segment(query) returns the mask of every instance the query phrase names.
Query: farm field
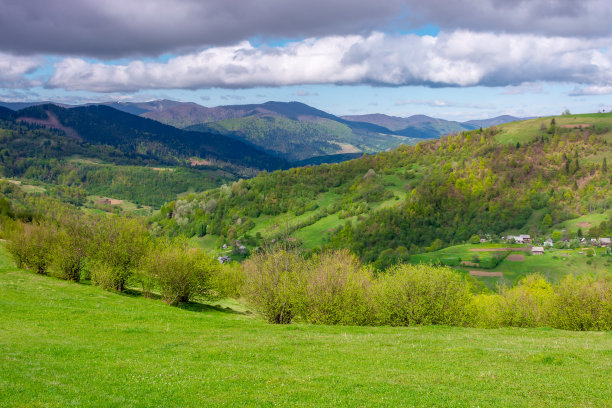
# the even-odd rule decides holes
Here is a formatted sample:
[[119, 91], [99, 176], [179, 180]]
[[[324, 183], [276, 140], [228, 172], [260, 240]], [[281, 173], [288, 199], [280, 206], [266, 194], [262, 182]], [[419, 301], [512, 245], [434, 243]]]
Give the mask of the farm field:
[[569, 332], [545, 329], [498, 329], [494, 330], [440, 327], [415, 327], [411, 328], [318, 326], [302, 324], [282, 326], [268, 324], [235, 301], [222, 301], [173, 309], [157, 300], [145, 299], [136, 295], [114, 294], [89, 285], [71, 283], [18, 270], [10, 265], [5, 255], [0, 256], [0, 405], [4, 407], [40, 406], [51, 407], [82, 406], [386, 406], [559, 406], [606, 406], [612, 398], [612, 390], [607, 386], [612, 379], [612, 335], [599, 332]]
[[[585, 249], [547, 249], [543, 255], [531, 255], [527, 246], [500, 244], [467, 244], [454, 246], [433, 252], [415, 255], [410, 258], [411, 263], [441, 263], [466, 273], [472, 271], [501, 272], [503, 276], [475, 276], [493, 290], [499, 284], [513, 285], [521, 278], [529, 274], [538, 273], [542, 275], [552, 282], [559, 282], [564, 275], [571, 274], [600, 274], [612, 272], [612, 257], [606, 256], [604, 248], [596, 248], [594, 257], [588, 257], [583, 253]], [[497, 253], [507, 255], [497, 266], [489, 268], [485, 267]], [[477, 255], [480, 266], [461, 265], [460, 261], [472, 262]]]
[[603, 213], [594, 213], [585, 215], [574, 219], [568, 220], [562, 223], [555, 228], [560, 229], [565, 229], [571, 232], [575, 232], [579, 229], [582, 229], [585, 233], [590, 227], [599, 225], [602, 221], [608, 221], [611, 219], [612, 215], [610, 211]]

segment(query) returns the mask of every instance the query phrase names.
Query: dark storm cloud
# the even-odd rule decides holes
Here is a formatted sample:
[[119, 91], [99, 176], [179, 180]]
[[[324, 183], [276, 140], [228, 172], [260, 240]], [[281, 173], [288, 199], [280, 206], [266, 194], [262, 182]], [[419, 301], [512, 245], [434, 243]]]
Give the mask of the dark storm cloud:
[[372, 30], [384, 31], [389, 28], [406, 29], [432, 24], [444, 30], [464, 29], [474, 31], [529, 33], [547, 36], [603, 37], [612, 34], [612, 8], [607, 0], [426, 0], [308, 0], [263, 0], [259, 1], [237, 0], [0, 0], [0, 50], [16, 54], [50, 54], [88, 56], [103, 58], [127, 56], [149, 56], [172, 52], [182, 53], [196, 48], [233, 44], [248, 38], [293, 38], [353, 34], [366, 34]]
[[610, 22], [612, 15], [612, 6], [608, 0], [456, 0], [452, 1], [444, 0], [428, 0], [424, 2], [416, 0], [410, 0], [410, 19], [415, 25], [433, 23], [445, 29], [465, 29], [475, 31], [484, 31], [522, 33], [529, 33], [550, 36], [604, 37], [612, 34], [612, 26]]
[[307, 1], [283, 0], [249, 1], [241, 0], [206, 1], [194, 0], [26, 0], [0, 0], [0, 49], [14, 53], [34, 53], [91, 56], [104, 58], [140, 55], [155, 55], [185, 49], [216, 45], [226, 45], [256, 36], [274, 38], [290, 38], [359, 32], [364, 32], [396, 20], [401, 7], [401, 0], [387, 0], [380, 2], [365, 0], [311, 0]]

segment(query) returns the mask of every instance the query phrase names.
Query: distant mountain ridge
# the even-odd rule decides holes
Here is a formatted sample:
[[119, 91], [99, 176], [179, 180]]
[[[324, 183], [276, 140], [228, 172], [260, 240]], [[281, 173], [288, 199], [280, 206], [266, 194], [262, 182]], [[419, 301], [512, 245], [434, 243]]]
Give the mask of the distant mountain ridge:
[[516, 121], [520, 121], [525, 120], [532, 119], [532, 117], [523, 117], [523, 118], [507, 115], [502, 115], [493, 118], [472, 120], [465, 122], [464, 123], [484, 128], [488, 127], [495, 126]]
[[[317, 157], [351, 157], [340, 155], [363, 153], [369, 154], [391, 149], [403, 144], [412, 145], [424, 139], [434, 139], [446, 134], [476, 129], [513, 121], [520, 118], [505, 115], [500, 117], [462, 122], [451, 121], [422, 115], [400, 117], [381, 114], [353, 115], [340, 117], [300, 102], [279, 102], [271, 101], [259, 104], [230, 105], [207, 107], [191, 102], [181, 102], [163, 99], [146, 102], [108, 102], [101, 104], [123, 112], [189, 131], [220, 135], [249, 144], [272, 155], [297, 163], [306, 162]], [[37, 105], [37, 103], [3, 103], [10, 109]]]
[[131, 114], [103, 105], [93, 105], [76, 107], [69, 109], [49, 104], [28, 107], [12, 113], [12, 119], [17, 122], [24, 122], [56, 129], [65, 133], [67, 137], [89, 144], [111, 146], [119, 150], [125, 157], [144, 158], [166, 164], [175, 164], [186, 163], [192, 158], [196, 158], [198, 162], [215, 163], [221, 167], [224, 163], [240, 168], [250, 168], [260, 170], [272, 170], [289, 167], [289, 163], [280, 158], [269, 155], [247, 143], [218, 134], [186, 131], [152, 120]]

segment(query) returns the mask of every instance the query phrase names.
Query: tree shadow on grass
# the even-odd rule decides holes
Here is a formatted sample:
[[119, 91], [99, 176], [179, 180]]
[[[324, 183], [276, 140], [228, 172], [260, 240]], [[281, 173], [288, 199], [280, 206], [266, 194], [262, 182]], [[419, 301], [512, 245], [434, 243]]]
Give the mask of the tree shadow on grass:
[[244, 312], [238, 311], [229, 307], [224, 307], [220, 305], [215, 305], [193, 302], [188, 302], [184, 303], [180, 303], [177, 307], [184, 310], [195, 312], [218, 312], [232, 314], [242, 315], [249, 314]]
[[[243, 315], [252, 314], [248, 311], [244, 312], [233, 309], [228, 306], [224, 307], [218, 304], [214, 305], [205, 303], [193, 302], [183, 302], [176, 306], [176, 307], [183, 310], [194, 312], [218, 312], [230, 314]], [[152, 300], [162, 301], [162, 295], [155, 293], [150, 293], [146, 296], [141, 290], [130, 287], [131, 288], [126, 288], [121, 292], [116, 292], [118, 295], [133, 298], [146, 298]]]

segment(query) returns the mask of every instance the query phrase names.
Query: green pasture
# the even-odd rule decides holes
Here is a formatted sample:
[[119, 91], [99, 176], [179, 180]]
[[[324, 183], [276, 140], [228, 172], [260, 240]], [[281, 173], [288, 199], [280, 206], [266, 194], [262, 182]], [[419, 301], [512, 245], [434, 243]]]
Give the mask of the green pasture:
[[[542, 117], [523, 121], [506, 123], [498, 126], [501, 131], [495, 137], [499, 143], [510, 144], [523, 143], [527, 142], [537, 136], [542, 125], [548, 128], [553, 117]], [[581, 125], [583, 124], [587, 126], [594, 125], [596, 129], [607, 129], [612, 130], [612, 114], [608, 113], [600, 114], [595, 113], [593, 114], [588, 114], [566, 115], [554, 116], [555, 120], [557, 126], [572, 125]], [[602, 136], [609, 140], [612, 134], [609, 130]]]
[[[586, 256], [585, 248], [575, 249], [546, 249], [544, 255], [533, 255], [528, 251], [520, 251], [526, 246], [515, 244], [511, 245], [486, 243], [488, 244], [467, 244], [454, 246], [442, 249], [438, 251], [414, 255], [409, 260], [413, 263], [441, 263], [465, 272], [472, 270], [482, 270], [488, 272], [502, 272], [504, 277], [475, 277], [493, 290], [498, 284], [512, 285], [526, 275], [537, 273], [542, 275], [552, 282], [558, 282], [567, 274], [581, 275], [586, 274], [598, 275], [612, 273], [612, 257], [605, 255], [605, 248], [595, 248], [595, 256], [591, 257]], [[494, 249], [513, 248], [518, 249], [508, 254], [524, 254], [524, 261], [516, 261], [506, 258], [493, 268], [482, 267], [487, 264], [487, 259], [497, 252], [477, 252], [471, 250], [484, 248]], [[472, 261], [474, 256], [478, 256], [481, 266], [459, 266], [459, 261]]]
[[236, 301], [194, 303], [178, 309], [165, 305], [161, 301], [142, 298], [137, 293], [121, 294], [106, 292], [95, 286], [62, 281], [13, 268], [3, 254], [0, 259], [0, 407], [331, 407], [460, 407], [609, 406], [612, 399], [612, 333], [592, 332], [570, 332], [548, 329], [478, 329], [451, 327], [353, 327], [294, 324], [284, 326], [270, 325]]

